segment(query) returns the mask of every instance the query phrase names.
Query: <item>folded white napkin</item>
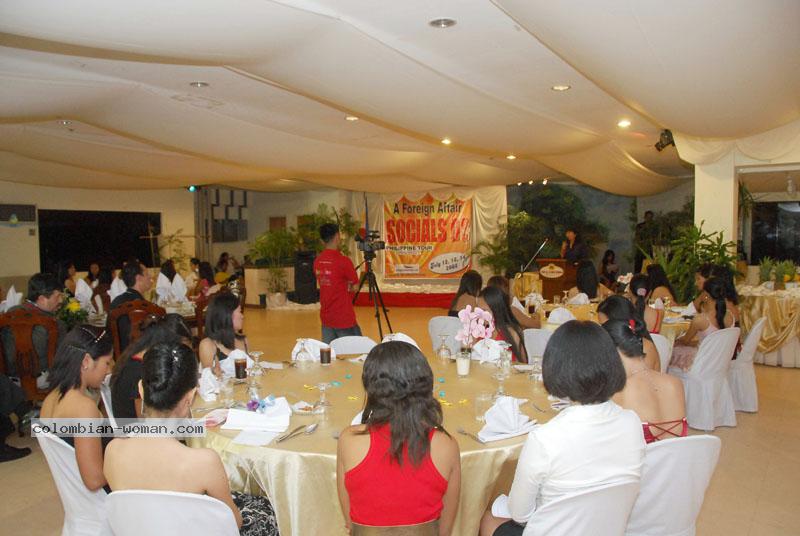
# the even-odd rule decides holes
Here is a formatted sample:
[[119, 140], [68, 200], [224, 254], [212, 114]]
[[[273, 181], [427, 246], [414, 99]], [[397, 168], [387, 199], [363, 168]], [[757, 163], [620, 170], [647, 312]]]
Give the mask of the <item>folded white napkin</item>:
[[664, 303], [662, 299], [660, 298], [659, 298], [655, 300], [653, 307], [653, 309], [661, 310], [665, 309]]
[[158, 302], [161, 303], [166, 302], [171, 300], [172, 284], [169, 280], [163, 273], [159, 273], [156, 284], [156, 293], [158, 297]]
[[268, 444], [282, 432], [268, 431], [245, 429], [240, 432], [232, 441], [232, 443], [248, 446], [264, 446]]
[[0, 302], [0, 313], [3, 313], [12, 308], [17, 306], [21, 303], [22, 299], [22, 293], [16, 291], [14, 286], [12, 285], [7, 292], [6, 299]]
[[362, 424], [362, 421], [363, 411], [359, 411], [351, 421], [351, 425], [358, 425]]
[[675, 324], [684, 322], [688, 321], [682, 317], [678, 316], [676, 317], [666, 317], [661, 321], [665, 324]]
[[268, 369], [282, 370], [284, 367], [282, 363], [278, 363], [266, 361], [260, 361], [261, 368]]
[[363, 364], [367, 358], [367, 354], [363, 354], [357, 357], [348, 359], [349, 362], [357, 364]]
[[519, 406], [528, 400], [508, 396], [500, 396], [485, 414], [485, 424], [477, 436], [483, 441], [494, 441], [506, 439], [529, 433], [537, 424], [535, 420], [531, 420], [519, 410]]
[[226, 422], [221, 428], [225, 429], [248, 430], [255, 430], [269, 432], [285, 432], [289, 426], [291, 415], [291, 408], [285, 397], [280, 397], [274, 399], [274, 405], [268, 406], [262, 412], [254, 412], [238, 409], [231, 409], [228, 414]]
[[107, 291], [112, 301], [117, 297], [127, 291], [127, 287], [120, 278], [115, 277], [110, 286], [110, 290]]
[[554, 324], [562, 324], [568, 321], [575, 320], [576, 318], [572, 312], [567, 309], [563, 307], [558, 307], [551, 312], [548, 318], [548, 322]]
[[202, 370], [200, 377], [198, 390], [201, 397], [205, 402], [215, 401], [220, 388], [219, 381], [213, 373], [212, 369], [209, 367]]
[[[297, 342], [292, 351], [292, 361], [297, 360], [300, 352], [301, 348], [305, 349], [307, 356], [301, 356], [301, 360], [319, 362], [320, 358], [319, 352], [321, 348], [329, 348], [329, 345], [321, 341], [308, 338], [297, 339]], [[331, 347], [331, 357], [332, 363], [336, 356], [335, 352]]]
[[235, 365], [234, 361], [238, 358], [246, 358], [247, 362], [247, 369], [249, 370], [252, 366], [254, 362], [245, 352], [239, 349], [235, 349], [229, 353], [227, 358], [220, 361], [220, 367], [224, 377], [235, 377]]
[[495, 362], [499, 360], [504, 347], [500, 341], [485, 338], [479, 341], [473, 347], [471, 357], [475, 360], [482, 362]]
[[567, 304], [574, 305], [586, 305], [590, 303], [590, 301], [587, 294], [581, 292], [572, 297], [573, 298], [568, 299]]
[[528, 311], [526, 307], [521, 303], [519, 299], [516, 296], [512, 298], [511, 305], [512, 308], [515, 308], [527, 314]]
[[399, 333], [392, 333], [388, 334], [383, 338], [382, 342], [395, 341], [399, 341], [408, 343], [418, 348], [419, 350], [419, 347], [415, 340], [403, 333], [397, 332]]
[[187, 286], [185, 281], [180, 274], [176, 274], [173, 279], [171, 287], [171, 296], [174, 301], [181, 302], [187, 302]]
[[80, 304], [82, 309], [89, 311], [92, 307], [91, 303], [93, 292], [91, 288], [84, 279], [78, 279], [76, 283], [75, 298]]
[[682, 313], [682, 315], [687, 316], [695, 316], [697, 313], [697, 311], [693, 303], [694, 302], [690, 302], [685, 308]]

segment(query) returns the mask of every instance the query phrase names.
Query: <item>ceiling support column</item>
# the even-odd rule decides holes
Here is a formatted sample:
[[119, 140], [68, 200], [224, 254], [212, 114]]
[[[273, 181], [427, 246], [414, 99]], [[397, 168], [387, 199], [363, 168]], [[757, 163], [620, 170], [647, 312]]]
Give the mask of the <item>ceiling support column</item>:
[[708, 232], [722, 232], [726, 241], [735, 241], [737, 237], [738, 215], [738, 180], [735, 168], [734, 151], [729, 151], [727, 155], [712, 163], [695, 165], [695, 179], [694, 183], [695, 193], [694, 222], [698, 227], [703, 221], [703, 231]]

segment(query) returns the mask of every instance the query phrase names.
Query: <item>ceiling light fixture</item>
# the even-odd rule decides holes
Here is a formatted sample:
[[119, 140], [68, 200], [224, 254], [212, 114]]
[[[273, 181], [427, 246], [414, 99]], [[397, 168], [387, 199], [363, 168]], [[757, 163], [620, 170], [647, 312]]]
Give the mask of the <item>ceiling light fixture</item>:
[[529, 180], [528, 183], [529, 185], [533, 185], [534, 181], [533, 179]]
[[453, 19], [447, 18], [436, 18], [438, 19], [431, 20], [428, 24], [432, 27], [436, 28], [441, 29], [449, 28], [456, 25], [457, 21]]
[[542, 183], [543, 185], [547, 185], [548, 183], [548, 178], [545, 178]]
[[510, 154], [506, 156], [506, 159], [511, 160], [515, 160], [517, 158], [514, 154]]
[[199, 187], [195, 185], [191, 185], [187, 187], [187, 190], [192, 193], [198, 191]]
[[196, 88], [204, 88], [209, 86], [209, 83], [201, 81], [194, 81], [196, 82], [191, 82], [189, 85]]
[[554, 91], [561, 92], [571, 89], [570, 85], [561, 84], [559, 85], [555, 85], [550, 88]]
[[69, 120], [61, 120], [60, 123], [61, 125], [66, 126], [70, 125], [73, 123]]
[[631, 126], [631, 121], [627, 119], [621, 119], [617, 124], [618, 127], [623, 128], [627, 128]]
[[345, 120], [352, 122], [358, 121], [360, 119], [356, 116], [352, 115], [347, 115], [346, 117], [345, 115]]
[[517, 182], [517, 186], [521, 186], [522, 184], [522, 182]]
[[450, 138], [444, 137], [441, 141], [442, 144], [446, 145], [450, 145], [452, 142]]

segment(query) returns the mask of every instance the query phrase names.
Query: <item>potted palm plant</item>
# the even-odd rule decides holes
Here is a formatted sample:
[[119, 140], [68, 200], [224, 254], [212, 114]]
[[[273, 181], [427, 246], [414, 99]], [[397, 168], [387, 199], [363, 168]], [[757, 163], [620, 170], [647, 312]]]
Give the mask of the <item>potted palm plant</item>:
[[274, 308], [286, 304], [286, 293], [288, 289], [288, 283], [284, 267], [291, 264], [291, 259], [296, 247], [297, 239], [294, 232], [288, 229], [271, 229], [259, 235], [250, 245], [249, 253], [258, 265], [264, 265], [268, 266], [267, 287], [267, 307]]

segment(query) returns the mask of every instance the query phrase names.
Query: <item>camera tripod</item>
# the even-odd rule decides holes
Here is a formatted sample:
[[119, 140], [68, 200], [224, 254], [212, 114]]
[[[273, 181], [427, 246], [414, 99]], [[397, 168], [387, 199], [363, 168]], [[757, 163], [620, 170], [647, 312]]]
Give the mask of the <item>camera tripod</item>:
[[378, 326], [380, 339], [383, 340], [383, 334], [381, 318], [381, 311], [386, 322], [389, 332], [392, 333], [392, 329], [387, 310], [384, 304], [374, 271], [372, 269], [371, 262], [375, 257], [375, 253], [371, 251], [364, 251], [365, 260], [362, 264], [365, 268], [364, 272], [361, 277], [359, 284], [353, 299], [354, 305], [366, 281], [368, 285], [368, 294], [370, 302], [374, 303], [375, 316]]

